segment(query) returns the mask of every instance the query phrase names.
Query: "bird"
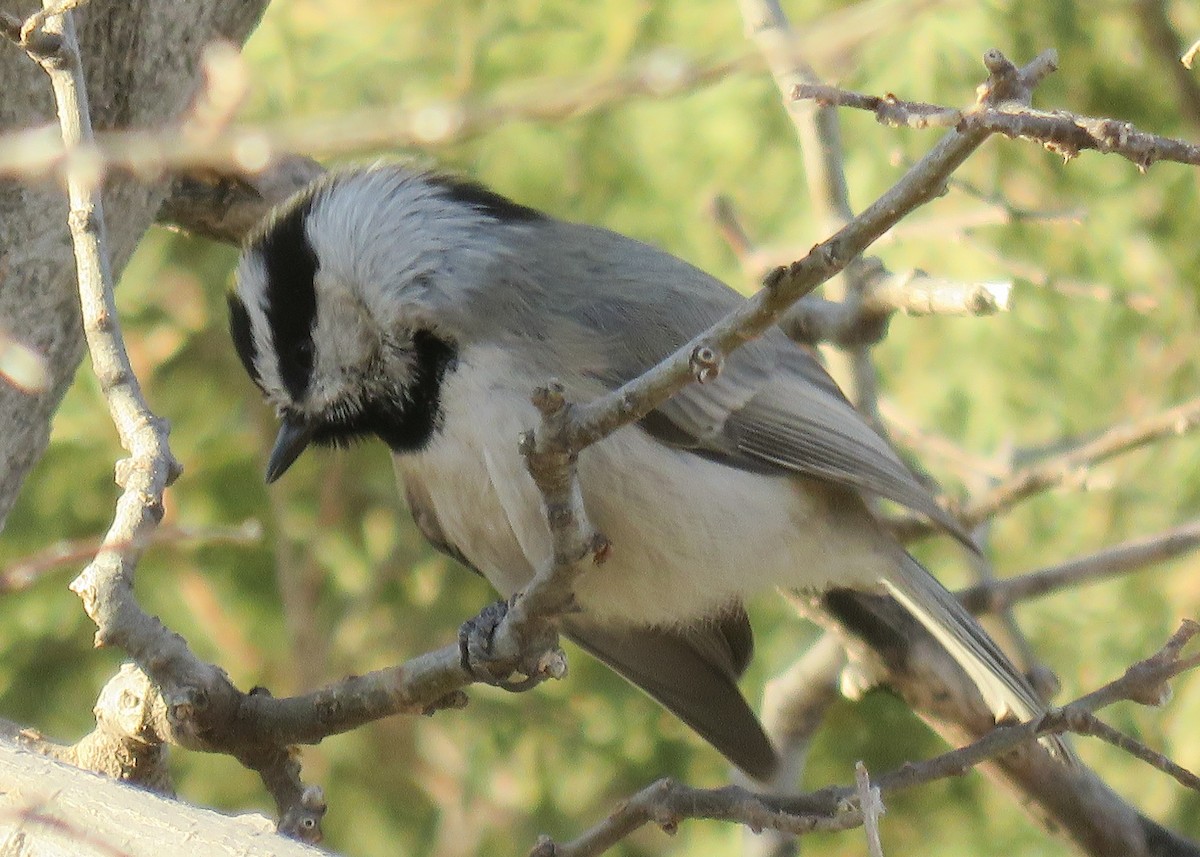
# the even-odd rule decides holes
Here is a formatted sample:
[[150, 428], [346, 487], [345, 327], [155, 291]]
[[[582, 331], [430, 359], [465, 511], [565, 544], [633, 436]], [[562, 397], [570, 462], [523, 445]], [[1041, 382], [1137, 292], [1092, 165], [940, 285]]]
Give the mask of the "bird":
[[[373, 437], [386, 444], [414, 521], [430, 543], [485, 577], [505, 599], [521, 589], [553, 554], [541, 497], [526, 467], [517, 439], [539, 421], [530, 393], [554, 378], [570, 401], [591, 401], [643, 373], [746, 300], [728, 285], [665, 251], [607, 229], [560, 220], [455, 173], [399, 162], [333, 169], [272, 211], [245, 241], [228, 303], [231, 335], [240, 361], [281, 422], [265, 480], [277, 481], [308, 446], [338, 447]], [[737, 685], [754, 652], [745, 600], [779, 586], [814, 593], [854, 591], [892, 595], [962, 666], [998, 722], [1037, 718], [1046, 708], [1027, 680], [963, 606], [887, 532], [868, 504], [882, 497], [922, 514], [970, 546], [970, 537], [851, 404], [814, 355], [774, 328], [726, 356], [717, 378], [685, 387], [644, 418], [617, 430], [578, 454], [578, 479], [587, 515], [612, 546], [604, 565], [575, 582], [576, 610], [562, 620], [564, 635], [659, 701], [746, 774], [764, 782], [777, 771], [778, 753]]]

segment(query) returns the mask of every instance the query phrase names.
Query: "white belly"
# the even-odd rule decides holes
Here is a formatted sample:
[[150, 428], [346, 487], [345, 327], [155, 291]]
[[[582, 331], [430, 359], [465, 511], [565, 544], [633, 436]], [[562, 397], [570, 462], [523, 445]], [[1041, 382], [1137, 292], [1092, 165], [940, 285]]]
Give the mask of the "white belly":
[[[878, 532], [859, 502], [834, 512], [830, 494], [815, 482], [749, 473], [664, 446], [638, 428], [627, 427], [580, 454], [579, 477], [590, 521], [612, 542], [611, 556], [576, 582], [577, 600], [586, 613], [607, 621], [654, 625], [685, 623], [715, 613], [733, 601], [776, 585], [820, 589], [835, 585], [871, 588], [885, 573], [894, 549]], [[540, 497], [517, 447], [520, 434], [536, 425], [538, 417], [525, 392], [514, 394], [502, 354], [476, 352], [460, 362], [459, 370], [447, 376], [443, 391], [444, 428], [423, 452], [395, 459], [400, 478], [419, 482], [446, 537], [507, 597], [531, 579], [534, 568], [549, 561], [552, 551]]]

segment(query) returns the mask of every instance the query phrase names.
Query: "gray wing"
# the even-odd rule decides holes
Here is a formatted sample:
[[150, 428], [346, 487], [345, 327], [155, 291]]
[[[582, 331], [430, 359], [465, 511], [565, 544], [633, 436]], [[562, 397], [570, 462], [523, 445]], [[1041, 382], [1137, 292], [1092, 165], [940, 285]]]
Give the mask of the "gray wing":
[[[688, 386], [644, 421], [643, 427], [660, 441], [745, 469], [806, 475], [892, 499], [932, 519], [971, 547], [973, 543], [883, 439], [858, 414], [813, 355], [775, 328], [730, 355], [716, 380]], [[548, 260], [546, 269], [531, 270], [529, 282], [558, 284], [554, 292], [538, 295], [544, 311], [557, 312], [555, 335], [572, 344], [549, 370], [569, 383], [573, 370], [583, 392], [589, 379], [613, 389], [639, 375], [743, 302], [744, 298], [719, 281], [683, 261], [647, 245], [604, 230], [569, 224], [558, 224], [528, 233], [525, 240], [545, 243], [528, 254], [527, 259]]]
[[[812, 355], [777, 331], [770, 331], [751, 349], [743, 348], [729, 357], [720, 377], [705, 385], [693, 384], [659, 409], [661, 419], [643, 426], [663, 442], [679, 444], [739, 466], [754, 465], [823, 479], [890, 499], [926, 516], [974, 549], [971, 538], [943, 508], [883, 439], [861, 417]], [[663, 417], [676, 434], [663, 433]], [[691, 439], [680, 444], [680, 436]]]
[[724, 616], [690, 628], [605, 628], [577, 616], [569, 618], [565, 624], [566, 636], [658, 701], [746, 773], [761, 781], [769, 780], [778, 766], [777, 754], [754, 713], [738, 689], [737, 680], [752, 656], [752, 634], [746, 615], [740, 607]]

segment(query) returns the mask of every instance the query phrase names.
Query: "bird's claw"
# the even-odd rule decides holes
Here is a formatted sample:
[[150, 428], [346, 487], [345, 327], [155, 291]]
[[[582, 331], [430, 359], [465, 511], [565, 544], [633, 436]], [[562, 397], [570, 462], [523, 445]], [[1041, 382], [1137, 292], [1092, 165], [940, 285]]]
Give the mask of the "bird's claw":
[[477, 681], [513, 692], [523, 692], [541, 683], [546, 676], [537, 673], [517, 679], [508, 678], [518, 671], [518, 667], [508, 660], [501, 661], [494, 658], [492, 645], [494, 634], [507, 613], [509, 606], [507, 601], [501, 600], [487, 606], [475, 617], [463, 623], [459, 630], [460, 666]]

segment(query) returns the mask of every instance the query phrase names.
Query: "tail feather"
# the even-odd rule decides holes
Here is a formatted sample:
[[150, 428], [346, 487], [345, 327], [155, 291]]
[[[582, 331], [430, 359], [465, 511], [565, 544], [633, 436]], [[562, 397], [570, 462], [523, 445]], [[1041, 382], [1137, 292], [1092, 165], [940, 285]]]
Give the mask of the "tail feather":
[[[928, 630], [956, 661], [976, 686], [998, 722], [1014, 719], [1025, 721], [1041, 716], [1047, 709], [1026, 678], [1020, 673], [994, 641], [955, 597], [912, 557], [905, 553], [894, 574], [883, 581], [889, 593], [907, 609]], [[1042, 738], [1043, 745], [1060, 758], [1071, 760], [1075, 755], [1058, 735]]]

